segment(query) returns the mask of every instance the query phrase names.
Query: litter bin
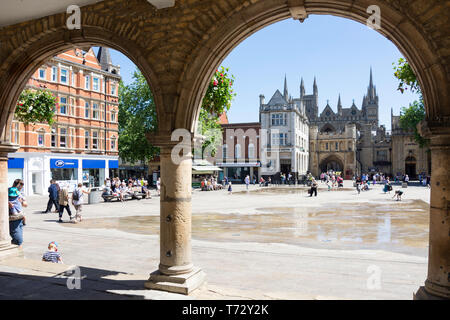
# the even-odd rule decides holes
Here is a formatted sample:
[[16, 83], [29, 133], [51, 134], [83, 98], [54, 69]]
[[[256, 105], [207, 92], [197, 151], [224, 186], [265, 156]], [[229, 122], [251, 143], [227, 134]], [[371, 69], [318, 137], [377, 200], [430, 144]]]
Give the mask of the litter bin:
[[88, 196], [88, 204], [94, 204], [99, 203], [103, 201], [103, 199], [101, 196], [103, 192], [103, 191], [97, 188], [92, 188], [90, 193]]

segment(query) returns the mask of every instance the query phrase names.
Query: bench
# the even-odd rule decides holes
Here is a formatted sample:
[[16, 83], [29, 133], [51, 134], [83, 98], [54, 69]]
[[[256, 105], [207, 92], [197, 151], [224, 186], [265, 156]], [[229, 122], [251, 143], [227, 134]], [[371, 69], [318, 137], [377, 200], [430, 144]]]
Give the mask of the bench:
[[[133, 192], [132, 194], [128, 193], [128, 192], [123, 195], [123, 200], [131, 200], [136, 199], [140, 200], [145, 198], [146, 196], [146, 194], [142, 192], [140, 188], [133, 188], [132, 191]], [[107, 194], [103, 194], [102, 197], [103, 198], [105, 202], [110, 202], [114, 200], [120, 201], [120, 195]]]

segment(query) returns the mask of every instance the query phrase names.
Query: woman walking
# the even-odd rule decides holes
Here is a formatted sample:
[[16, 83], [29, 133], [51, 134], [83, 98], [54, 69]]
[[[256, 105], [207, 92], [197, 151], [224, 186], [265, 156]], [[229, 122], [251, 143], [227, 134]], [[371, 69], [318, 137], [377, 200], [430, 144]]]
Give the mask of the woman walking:
[[12, 187], [8, 189], [9, 199], [8, 205], [9, 207], [9, 223], [10, 235], [12, 239], [11, 243], [19, 246], [19, 248], [22, 248], [23, 238], [23, 227], [25, 224], [25, 216], [23, 212], [23, 207], [27, 207], [27, 204], [22, 194], [22, 190], [24, 185], [23, 181], [20, 179], [16, 179], [14, 182]]
[[83, 199], [83, 195], [86, 194], [90, 194], [90, 190], [86, 191], [85, 189], [84, 191], [83, 184], [79, 183], [77, 188], [74, 189], [72, 196], [72, 204], [74, 205], [76, 212], [75, 218], [75, 222], [79, 220], [80, 223], [82, 220], [81, 212], [82, 210], [82, 206], [84, 202]]

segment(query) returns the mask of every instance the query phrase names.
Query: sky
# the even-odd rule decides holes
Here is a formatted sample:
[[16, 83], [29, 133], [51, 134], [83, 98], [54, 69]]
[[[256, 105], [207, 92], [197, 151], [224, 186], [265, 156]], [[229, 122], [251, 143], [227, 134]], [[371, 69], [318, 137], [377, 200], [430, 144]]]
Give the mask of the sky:
[[[397, 90], [398, 81], [394, 76], [392, 63], [403, 57], [394, 44], [377, 32], [360, 23], [348, 19], [324, 15], [312, 15], [303, 23], [290, 19], [273, 24], [257, 32], [239, 44], [221, 64], [229, 68], [235, 79], [234, 91], [238, 94], [233, 101], [228, 117], [231, 123], [246, 122], [259, 122], [259, 95], [264, 93], [267, 103], [278, 88], [283, 93], [284, 79], [286, 74], [289, 94], [295, 98], [299, 97], [301, 76], [304, 78], [306, 94], [312, 94], [314, 77], [317, 78], [319, 97], [319, 113], [325, 108], [328, 99], [333, 110], [337, 112], [337, 101], [340, 93], [344, 109], [350, 107], [354, 98], [356, 106], [361, 109], [362, 100], [369, 84], [370, 69], [372, 66], [374, 83], [379, 96], [379, 123], [385, 125], [389, 131], [391, 127], [390, 118], [392, 107], [395, 115], [399, 114], [401, 108], [418, 99], [417, 95], [409, 92], [402, 94]], [[111, 51], [113, 63], [121, 65], [121, 74], [126, 85], [132, 81], [132, 75], [136, 67], [128, 58], [119, 52]]]

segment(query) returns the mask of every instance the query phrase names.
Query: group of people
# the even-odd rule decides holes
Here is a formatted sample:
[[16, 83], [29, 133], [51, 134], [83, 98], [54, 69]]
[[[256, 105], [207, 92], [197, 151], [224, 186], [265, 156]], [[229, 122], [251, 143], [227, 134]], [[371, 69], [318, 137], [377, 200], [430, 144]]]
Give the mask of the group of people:
[[[55, 207], [55, 212], [59, 213], [59, 218], [58, 222], [63, 222], [62, 217], [63, 217], [64, 209], [66, 210], [69, 216], [70, 221], [75, 222], [81, 222], [82, 220], [81, 211], [82, 213], [82, 206], [84, 203], [84, 194], [89, 194], [91, 190], [84, 187], [82, 183], [78, 183], [78, 184], [74, 189], [70, 197], [68, 186], [60, 187], [56, 180], [52, 179], [50, 182], [50, 185], [48, 189], [49, 197], [46, 210], [41, 213], [47, 214], [51, 212], [54, 205]], [[76, 213], [73, 218], [72, 213], [70, 206], [70, 202], [74, 206]]]
[[331, 171], [321, 173], [320, 177], [321, 181], [327, 185], [328, 191], [330, 191], [334, 188], [342, 188], [344, 180], [341, 176], [341, 175], [336, 172], [332, 170], [329, 170]]
[[[126, 179], [122, 181], [117, 177], [112, 179], [106, 178], [105, 182], [102, 196], [106, 196], [110, 195], [115, 196], [119, 198], [119, 200], [123, 202], [126, 195], [133, 197], [135, 197], [136, 190], [145, 195], [144, 198], [146, 199], [150, 199], [152, 198], [150, 189], [147, 181], [142, 178], [140, 179]], [[157, 183], [157, 192], [160, 196], [160, 187], [161, 183], [159, 177]]]
[[218, 183], [216, 177], [212, 176], [208, 177], [209, 178], [204, 177], [201, 181], [201, 190], [204, 191], [211, 191], [220, 190], [224, 187], [222, 185]]

